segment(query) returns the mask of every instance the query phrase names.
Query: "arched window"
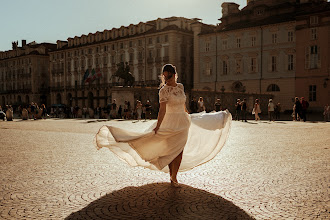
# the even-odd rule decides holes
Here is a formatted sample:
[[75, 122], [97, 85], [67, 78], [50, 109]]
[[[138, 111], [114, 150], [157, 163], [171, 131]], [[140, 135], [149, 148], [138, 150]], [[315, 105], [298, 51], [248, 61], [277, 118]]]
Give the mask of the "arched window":
[[280, 89], [278, 85], [274, 84], [270, 84], [267, 88], [267, 92], [275, 92], [280, 91]]
[[232, 91], [235, 92], [242, 92], [244, 87], [243, 88], [243, 84], [239, 81], [237, 81], [233, 83], [232, 86]]

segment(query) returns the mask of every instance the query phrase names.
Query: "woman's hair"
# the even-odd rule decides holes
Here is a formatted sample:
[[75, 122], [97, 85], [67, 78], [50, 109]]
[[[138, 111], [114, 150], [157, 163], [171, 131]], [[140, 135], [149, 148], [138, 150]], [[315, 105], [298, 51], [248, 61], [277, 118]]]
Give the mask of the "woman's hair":
[[202, 101], [203, 101], [203, 97], [200, 97], [199, 100]]
[[175, 76], [175, 81], [177, 81], [178, 76], [176, 75], [178, 75], [176, 71], [176, 67], [174, 65], [170, 64], [165, 64], [162, 69], [162, 71], [159, 77], [160, 78], [160, 82], [161, 82], [159, 86], [160, 89], [161, 87], [166, 84], [165, 78], [163, 74], [164, 72], [168, 72], [174, 74]]
[[258, 103], [259, 103], [259, 99], [256, 99], [255, 102]]

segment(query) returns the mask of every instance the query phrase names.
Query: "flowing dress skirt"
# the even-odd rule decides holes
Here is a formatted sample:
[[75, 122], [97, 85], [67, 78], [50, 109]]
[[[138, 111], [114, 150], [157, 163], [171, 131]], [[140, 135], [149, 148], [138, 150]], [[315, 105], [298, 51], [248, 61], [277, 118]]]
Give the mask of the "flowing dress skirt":
[[104, 147], [108, 148], [118, 157], [132, 166], [140, 166], [155, 170], [160, 170], [167, 173], [169, 170], [167, 165], [183, 151], [183, 156], [179, 171], [187, 171], [212, 159], [218, 154], [224, 145], [228, 137], [231, 125], [232, 117], [228, 111], [220, 111], [222, 112], [207, 113], [203, 112], [189, 115], [185, 112], [175, 113], [166, 113], [160, 128], [156, 135], [153, 130], [156, 126], [157, 122], [153, 123], [147, 130], [134, 132], [111, 126], [102, 126], [95, 137], [94, 142], [97, 149]]

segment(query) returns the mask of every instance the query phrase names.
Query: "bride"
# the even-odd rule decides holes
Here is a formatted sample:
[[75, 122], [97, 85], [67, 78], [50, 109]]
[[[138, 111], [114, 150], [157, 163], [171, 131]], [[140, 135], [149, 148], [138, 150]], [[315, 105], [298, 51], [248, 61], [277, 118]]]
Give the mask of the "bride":
[[170, 173], [171, 184], [178, 187], [177, 172], [189, 170], [214, 158], [224, 145], [228, 136], [231, 124], [232, 115], [227, 111], [223, 111], [212, 113], [207, 113], [203, 112], [189, 115], [185, 106], [186, 98], [183, 85], [177, 82], [178, 77], [175, 67], [170, 64], [165, 64], [163, 68], [161, 77], [162, 81], [159, 92], [159, 99], [160, 107], [158, 115], [158, 120], [145, 131], [133, 132], [111, 126], [102, 126], [95, 137], [94, 141], [97, 148], [107, 147], [121, 159], [125, 161], [132, 166], [142, 166], [151, 169], [159, 170]]

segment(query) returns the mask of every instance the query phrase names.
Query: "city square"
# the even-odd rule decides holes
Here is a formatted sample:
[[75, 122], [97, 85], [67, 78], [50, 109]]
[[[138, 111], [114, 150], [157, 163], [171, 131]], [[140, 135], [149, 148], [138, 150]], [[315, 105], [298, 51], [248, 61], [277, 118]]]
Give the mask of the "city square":
[[278, 121], [274, 122], [262, 121], [257, 122], [250, 120], [246, 123], [233, 120], [230, 134], [226, 144], [219, 154], [212, 160], [189, 171], [177, 174], [181, 185], [180, 189], [170, 186], [168, 174], [137, 167], [131, 167], [119, 159], [107, 149], [97, 150], [93, 144], [94, 135], [102, 125], [111, 125], [131, 130], [146, 128], [156, 120], [138, 122], [130, 120], [66, 119], [26, 120], [15, 119], [11, 122], [0, 122], [1, 141], [0, 156], [1, 170], [0, 219], [329, 219], [329, 167], [329, 138], [330, 128], [329, 123], [317, 122]]

